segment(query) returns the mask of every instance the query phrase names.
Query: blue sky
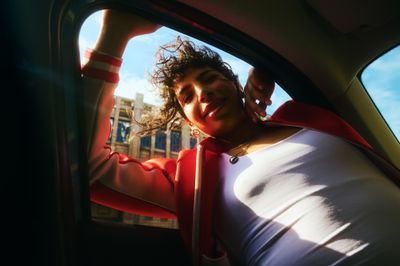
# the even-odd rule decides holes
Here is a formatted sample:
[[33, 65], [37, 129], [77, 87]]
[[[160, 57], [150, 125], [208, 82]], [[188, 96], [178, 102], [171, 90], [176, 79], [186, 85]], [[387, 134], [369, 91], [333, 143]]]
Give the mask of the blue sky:
[[[186, 36], [168, 28], [163, 27], [155, 33], [137, 37], [129, 42], [123, 57], [123, 62], [120, 72], [120, 81], [115, 94], [121, 96], [128, 98], [134, 98], [137, 92], [143, 93], [145, 102], [153, 104], [160, 104], [160, 100], [157, 94], [148, 81], [148, 74], [151, 70], [153, 63], [153, 57], [159, 46], [169, 42], [175, 39], [177, 35]], [[362, 76], [362, 80], [368, 92], [378, 107], [398, 139], [400, 139], [400, 113], [399, 109], [400, 103], [400, 46], [393, 50], [370, 65], [365, 71]], [[82, 55], [85, 48], [93, 48], [100, 28], [102, 16], [102, 12], [100, 11], [91, 15], [84, 23], [81, 29], [79, 40], [80, 54]], [[216, 48], [211, 47], [217, 51], [226, 62], [230, 64], [236, 74], [238, 74], [241, 84], [244, 85], [247, 77], [247, 74], [251, 66], [245, 62], [227, 53]], [[272, 98], [273, 104], [266, 111], [271, 114], [278, 106], [290, 98], [283, 89], [277, 86]], [[196, 43], [204, 44], [202, 42], [192, 39]]]

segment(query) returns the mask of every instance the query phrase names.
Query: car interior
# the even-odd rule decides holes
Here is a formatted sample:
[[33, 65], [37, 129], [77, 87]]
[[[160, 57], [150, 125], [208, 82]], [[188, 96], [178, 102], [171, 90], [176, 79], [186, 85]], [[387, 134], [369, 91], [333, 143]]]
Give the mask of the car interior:
[[[7, 158], [5, 166], [14, 169], [7, 179], [5, 199], [14, 198], [15, 206], [9, 208], [10, 220], [7, 228], [17, 228], [8, 232], [10, 250], [19, 252], [11, 257], [14, 261], [33, 260], [38, 265], [190, 265], [190, 259], [183, 249], [178, 230], [140, 226], [132, 226], [92, 220], [90, 210], [87, 158], [82, 143], [83, 129], [78, 38], [80, 29], [85, 19], [98, 10], [112, 8], [126, 10], [210, 44], [270, 73], [276, 81], [293, 99], [329, 109], [351, 124], [372, 146], [396, 168], [400, 168], [400, 144], [366, 91], [360, 77], [363, 70], [378, 57], [400, 44], [400, 2], [395, 0], [366, 1], [356, 0], [323, 1], [319, 0], [279, 1], [203, 1], [183, 0], [179, 1], [145, 0], [132, 1], [94, 0], [46, 0], [42, 1], [7, 1], [3, 3], [3, 26], [6, 30], [4, 57], [9, 67], [2, 72], [10, 89], [5, 92], [5, 109], [8, 137], [4, 139]], [[33, 241], [26, 241], [28, 230], [33, 232]], [[15, 143], [25, 143], [16, 150]], [[25, 218], [20, 220], [22, 210]], [[21, 253], [33, 254], [24, 257]]]

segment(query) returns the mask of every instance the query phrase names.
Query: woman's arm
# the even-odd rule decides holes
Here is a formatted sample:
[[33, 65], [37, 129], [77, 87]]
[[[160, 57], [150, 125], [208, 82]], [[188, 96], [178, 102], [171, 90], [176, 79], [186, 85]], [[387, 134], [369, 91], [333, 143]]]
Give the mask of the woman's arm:
[[157, 161], [142, 163], [132, 158], [115, 153], [105, 146], [110, 130], [109, 120], [114, 104], [114, 92], [118, 82], [118, 71], [122, 62], [121, 57], [128, 41], [135, 36], [155, 31], [159, 26], [138, 17], [123, 13], [111, 11], [105, 11], [101, 32], [94, 50], [85, 54], [87, 61], [82, 67], [82, 73], [84, 88], [85, 121], [86, 129], [86, 142], [89, 161], [89, 170], [91, 189], [91, 198], [98, 203], [118, 209], [142, 214], [163, 217], [171, 217], [175, 211], [175, 206], [173, 188], [173, 182], [176, 164], [174, 160], [162, 159]]

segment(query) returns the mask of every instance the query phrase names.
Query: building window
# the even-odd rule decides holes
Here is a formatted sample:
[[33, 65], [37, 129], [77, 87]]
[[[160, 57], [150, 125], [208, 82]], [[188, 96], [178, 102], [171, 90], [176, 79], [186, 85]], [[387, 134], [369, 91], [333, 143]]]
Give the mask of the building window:
[[158, 130], [156, 134], [155, 149], [165, 150], [166, 146], [166, 135], [164, 131], [160, 130]]
[[181, 132], [179, 131], [174, 131], [176, 130], [172, 131], [171, 132], [171, 151], [176, 152], [178, 152], [181, 148]]
[[142, 138], [141, 136], [140, 143], [140, 147], [143, 148], [150, 148], [151, 146], [151, 136], [143, 136]]
[[109, 136], [107, 141], [110, 142], [112, 137], [112, 132], [114, 119], [112, 118], [110, 118], [110, 125]]
[[193, 148], [197, 145], [197, 139], [192, 137], [190, 139], [190, 146], [191, 150]]
[[119, 142], [126, 143], [128, 142], [128, 138], [130, 129], [130, 123], [126, 121], [119, 121], [118, 124], [117, 136], [116, 141]]

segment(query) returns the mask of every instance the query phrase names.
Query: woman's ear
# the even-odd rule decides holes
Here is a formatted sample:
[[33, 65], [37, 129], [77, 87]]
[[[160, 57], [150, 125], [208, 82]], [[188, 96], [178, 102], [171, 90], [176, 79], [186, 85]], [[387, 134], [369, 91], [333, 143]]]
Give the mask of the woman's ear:
[[238, 91], [240, 98], [244, 99], [243, 98], [245, 97], [244, 93], [244, 89], [243, 87], [237, 79], [234, 82], [234, 84]]

